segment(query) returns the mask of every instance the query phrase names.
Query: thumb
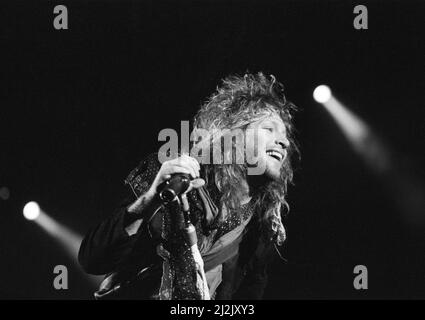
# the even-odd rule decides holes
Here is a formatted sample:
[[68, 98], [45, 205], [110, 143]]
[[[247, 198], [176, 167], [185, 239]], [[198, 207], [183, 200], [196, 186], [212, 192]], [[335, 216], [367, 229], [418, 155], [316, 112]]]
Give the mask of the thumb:
[[197, 178], [191, 181], [191, 183], [192, 187], [196, 189], [201, 187], [205, 185], [205, 180], [201, 178]]
[[188, 189], [185, 193], [187, 193], [194, 189], [197, 189], [205, 185], [205, 180], [201, 178], [197, 178], [192, 180], [191, 179], [190, 185]]

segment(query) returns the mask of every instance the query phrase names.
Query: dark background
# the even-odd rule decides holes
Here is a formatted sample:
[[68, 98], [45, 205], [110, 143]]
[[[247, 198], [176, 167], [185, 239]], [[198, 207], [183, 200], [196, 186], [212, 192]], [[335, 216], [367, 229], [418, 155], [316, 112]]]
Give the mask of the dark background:
[[[17, 2], [2, 5], [1, 30], [1, 87], [0, 122], [1, 126], [0, 185], [10, 188], [10, 200], [0, 200], [0, 298], [91, 299], [93, 289], [58, 244], [39, 227], [23, 218], [21, 210], [27, 201], [36, 200], [50, 216], [81, 234], [112, 212], [126, 192], [122, 181], [141, 158], [161, 147], [156, 137], [162, 128], [179, 128], [181, 120], [189, 120], [202, 102], [213, 92], [221, 79], [229, 74], [261, 71], [274, 75], [285, 85], [288, 98], [301, 108], [295, 119], [302, 156], [289, 197], [291, 212], [286, 220], [288, 240], [282, 251], [287, 263], [278, 260], [271, 265], [265, 299], [382, 298], [425, 298], [424, 227], [405, 224], [406, 213], [385, 186], [398, 181], [390, 179], [384, 182], [369, 170], [350, 146], [329, 114], [312, 99], [313, 88], [322, 83], [330, 85], [337, 98], [367, 122], [391, 146], [397, 166], [421, 184], [425, 181], [424, 162], [425, 107], [424, 102], [425, 4], [421, 1], [361, 1], [369, 10], [369, 30], [355, 30], [353, 8], [360, 3], [348, 1], [103, 1]], [[59, 263], [69, 267], [69, 291], [56, 291], [53, 287], [53, 267]], [[66, 4], [69, 16], [69, 31], [53, 29], [53, 9], [56, 4]], [[369, 290], [357, 291], [353, 288], [353, 267], [360, 264], [368, 266]]]

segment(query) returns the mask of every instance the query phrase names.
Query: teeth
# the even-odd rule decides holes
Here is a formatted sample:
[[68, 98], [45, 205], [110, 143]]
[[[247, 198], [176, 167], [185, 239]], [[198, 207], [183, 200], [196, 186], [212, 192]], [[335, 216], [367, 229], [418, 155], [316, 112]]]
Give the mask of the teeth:
[[277, 157], [279, 161], [281, 161], [283, 157], [279, 152], [275, 151], [267, 151], [266, 153], [271, 156], [276, 157]]

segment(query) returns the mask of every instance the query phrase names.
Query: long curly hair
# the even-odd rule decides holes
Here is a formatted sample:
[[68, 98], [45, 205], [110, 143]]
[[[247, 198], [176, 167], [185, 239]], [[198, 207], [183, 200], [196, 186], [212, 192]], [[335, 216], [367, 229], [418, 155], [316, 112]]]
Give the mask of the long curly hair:
[[[286, 127], [287, 135], [290, 144], [287, 150], [287, 155], [282, 167], [280, 179], [275, 181], [271, 180], [250, 192], [252, 196], [254, 212], [258, 215], [263, 235], [280, 246], [287, 237], [282, 222], [281, 217], [289, 212], [289, 206], [286, 200], [287, 187], [293, 180], [293, 172], [292, 163], [295, 156], [299, 159], [299, 149], [294, 137], [293, 114], [298, 108], [286, 99], [283, 86], [272, 74], [268, 77], [260, 72], [256, 74], [247, 73], [243, 76], [236, 75], [225, 78], [217, 89], [202, 106], [194, 118], [194, 133], [201, 129], [210, 133], [209, 140], [212, 144], [220, 139], [222, 142], [227, 131], [237, 129], [246, 130], [249, 124], [276, 114], [281, 117]], [[240, 206], [241, 186], [243, 182], [247, 180], [247, 163], [234, 163], [228, 164], [205, 164], [203, 168], [207, 186], [214, 186], [218, 191], [220, 204], [224, 204], [229, 209], [234, 209]], [[232, 153], [234, 149], [238, 150], [238, 146], [232, 145], [233, 149], [222, 151]], [[232, 140], [233, 145], [237, 143]]]

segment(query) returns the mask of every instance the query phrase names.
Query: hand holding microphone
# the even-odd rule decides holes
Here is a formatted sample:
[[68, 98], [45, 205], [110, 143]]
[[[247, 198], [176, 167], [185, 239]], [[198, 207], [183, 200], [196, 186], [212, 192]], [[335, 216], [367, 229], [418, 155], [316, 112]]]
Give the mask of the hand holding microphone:
[[[149, 190], [138, 198], [135, 202], [128, 206], [127, 210], [133, 220], [143, 217], [150, 220], [155, 213], [157, 208], [164, 202], [171, 201], [177, 196], [203, 186], [206, 182], [199, 177], [200, 166], [196, 159], [186, 155], [184, 155], [174, 159], [163, 163], [154, 180]], [[186, 186], [188, 182], [190, 186]]]
[[172, 201], [177, 196], [183, 193], [186, 193], [194, 189], [201, 187], [206, 183], [203, 179], [199, 178], [200, 165], [196, 159], [187, 155], [183, 155], [175, 159], [169, 161], [165, 161], [162, 165], [151, 187], [152, 192], [157, 193], [162, 200], [166, 202]]

